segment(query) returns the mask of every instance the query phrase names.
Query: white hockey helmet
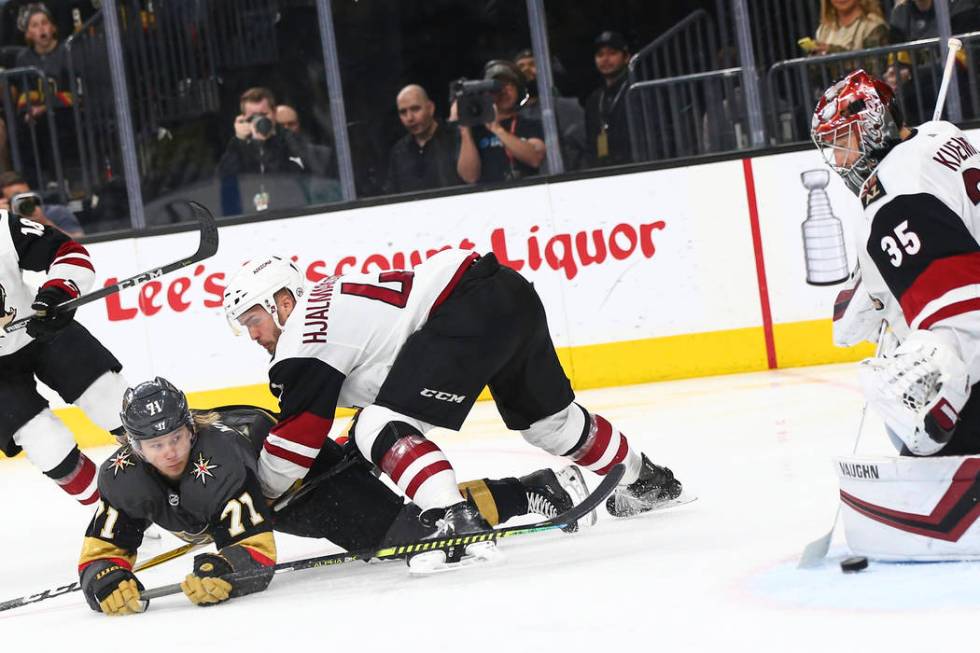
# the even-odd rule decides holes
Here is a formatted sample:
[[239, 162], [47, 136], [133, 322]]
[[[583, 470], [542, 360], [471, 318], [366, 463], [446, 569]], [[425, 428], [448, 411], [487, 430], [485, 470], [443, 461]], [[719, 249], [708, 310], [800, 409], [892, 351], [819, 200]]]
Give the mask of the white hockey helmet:
[[281, 289], [289, 290], [297, 302], [304, 296], [304, 278], [298, 267], [291, 260], [278, 256], [268, 256], [247, 261], [231, 278], [225, 290], [223, 305], [226, 316], [234, 331], [238, 334], [237, 321], [241, 315], [254, 306], [259, 305], [271, 314], [280, 329], [284, 326], [278, 319], [274, 295]]

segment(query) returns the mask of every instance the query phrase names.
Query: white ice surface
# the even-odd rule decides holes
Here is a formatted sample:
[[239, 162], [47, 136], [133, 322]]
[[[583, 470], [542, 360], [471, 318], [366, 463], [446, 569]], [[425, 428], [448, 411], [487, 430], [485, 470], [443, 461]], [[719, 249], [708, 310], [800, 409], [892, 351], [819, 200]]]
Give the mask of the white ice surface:
[[[669, 465], [699, 500], [687, 506], [620, 522], [603, 513], [595, 528], [575, 535], [553, 533], [505, 540], [502, 563], [424, 578], [410, 578], [403, 563], [352, 564], [281, 575], [266, 592], [207, 608], [194, 607], [181, 595], [155, 600], [145, 615], [111, 619], [90, 611], [79, 593], [0, 613], [0, 651], [28, 651], [269, 651], [354, 653], [364, 651], [730, 651], [930, 651], [955, 647], [971, 651], [968, 625], [980, 607], [980, 565], [964, 563], [905, 565], [874, 564], [863, 573], [843, 575], [836, 564], [844, 552], [839, 531], [829, 561], [821, 568], [801, 572], [794, 567], [803, 545], [827, 531], [836, 509], [836, 483], [830, 457], [851, 451], [862, 404], [852, 364], [580, 392], [579, 401], [609, 418], [654, 460]], [[91, 511], [77, 507], [23, 459], [1, 462], [0, 601], [73, 582], [80, 540]], [[455, 464], [460, 479], [519, 474], [560, 462], [506, 431], [490, 403], [480, 403], [461, 433], [439, 432], [435, 437]], [[280, 536], [280, 561], [335, 551], [327, 542]], [[179, 581], [191, 566], [189, 556], [140, 574], [147, 588]], [[889, 452], [879, 421], [871, 417], [865, 427], [861, 452]], [[143, 549], [148, 557], [178, 544], [168, 537]], [[109, 449], [90, 452], [101, 461]]]

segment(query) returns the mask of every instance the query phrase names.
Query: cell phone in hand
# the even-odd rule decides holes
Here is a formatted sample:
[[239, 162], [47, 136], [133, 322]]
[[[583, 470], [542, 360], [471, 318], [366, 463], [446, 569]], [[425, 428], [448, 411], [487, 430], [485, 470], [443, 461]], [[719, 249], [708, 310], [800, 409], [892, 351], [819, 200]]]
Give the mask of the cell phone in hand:
[[802, 38], [798, 40], [798, 46], [803, 50], [808, 53], [813, 51], [817, 48], [817, 44], [811, 37], [807, 36]]

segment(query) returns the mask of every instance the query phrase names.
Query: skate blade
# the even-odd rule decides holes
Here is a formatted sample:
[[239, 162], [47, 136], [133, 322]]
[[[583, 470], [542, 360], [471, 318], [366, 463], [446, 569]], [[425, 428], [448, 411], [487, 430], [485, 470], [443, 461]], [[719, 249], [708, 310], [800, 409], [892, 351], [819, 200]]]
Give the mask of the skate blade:
[[[587, 498], [590, 492], [580, 469], [575, 465], [570, 465], [554, 472], [560, 484], [571, 497], [575, 505], [579, 504]], [[578, 528], [592, 527], [597, 521], [597, 514], [596, 509], [592, 511], [578, 520]]]
[[[409, 564], [409, 575], [414, 576], [423, 576], [460, 570], [475, 566], [496, 563], [503, 560], [503, 555], [495, 545], [484, 549], [480, 549], [473, 554], [467, 553], [459, 561], [448, 563], [443, 556], [429, 556], [422, 554], [413, 558]], [[428, 553], [438, 553], [434, 551]]]
[[650, 507], [643, 510], [638, 509], [619, 515], [611, 515], [617, 519], [629, 519], [649, 514], [682, 506], [696, 501], [698, 497], [684, 490], [681, 495], [673, 499], [669, 499], [655, 503]]

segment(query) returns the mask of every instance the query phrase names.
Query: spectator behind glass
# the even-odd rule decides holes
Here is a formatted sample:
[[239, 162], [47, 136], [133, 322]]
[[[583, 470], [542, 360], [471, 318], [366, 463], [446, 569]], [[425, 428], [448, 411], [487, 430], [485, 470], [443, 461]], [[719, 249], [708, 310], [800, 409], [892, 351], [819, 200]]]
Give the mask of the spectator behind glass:
[[407, 133], [392, 146], [389, 154], [387, 178], [384, 188], [385, 193], [399, 193], [446, 187], [462, 183], [456, 172], [456, 162], [459, 149], [459, 133], [444, 126], [435, 118], [435, 106], [423, 87], [413, 84], [403, 88], [396, 97], [396, 104], [400, 120]]
[[604, 31], [594, 40], [594, 57], [596, 68], [603, 78], [603, 82], [587, 99], [585, 105], [586, 137], [592, 166], [605, 166], [629, 163], [632, 159], [627, 121], [625, 93], [627, 88], [629, 50], [625, 38], [617, 32]]
[[303, 130], [297, 111], [289, 105], [281, 104], [276, 107], [275, 118], [276, 123], [279, 127], [292, 133], [304, 151], [303, 162], [308, 165], [308, 172], [313, 175], [323, 177], [336, 177], [336, 172], [332, 147], [328, 145], [315, 143], [309, 135]]
[[[559, 134], [560, 146], [564, 166], [567, 171], [577, 170], [585, 167], [587, 156], [585, 133], [585, 118], [583, 109], [575, 98], [558, 96], [558, 88], [553, 88], [554, 106]], [[513, 61], [525, 78], [529, 98], [520, 111], [520, 116], [541, 121], [541, 106], [538, 95], [538, 88], [536, 76], [536, 63], [532, 50], [526, 49], [517, 53]], [[546, 168], [547, 161], [543, 164]]]
[[[34, 209], [28, 213], [21, 208], [20, 217], [28, 218], [43, 225], [52, 226], [73, 238], [83, 236], [84, 232], [74, 213], [67, 206], [56, 204], [41, 204], [40, 196], [34, 193], [36, 200], [33, 204]], [[0, 191], [3, 195], [0, 199], [0, 209], [13, 211], [11, 200], [16, 196], [25, 193], [32, 193], [31, 188], [23, 177], [16, 172], [11, 171], [0, 174]]]
[[[71, 108], [74, 103], [65, 51], [58, 37], [58, 30], [52, 21], [51, 13], [44, 3], [32, 3], [22, 7], [18, 17], [18, 27], [24, 34], [25, 41], [28, 47], [19, 53], [16, 59], [16, 67], [35, 67], [41, 69], [53, 86], [52, 106], [57, 111]], [[45, 85], [36, 77], [17, 78], [29, 84], [17, 97], [17, 107], [25, 122], [37, 122], [43, 118], [47, 110], [45, 102]], [[65, 166], [77, 164], [77, 145], [74, 135], [71, 116], [59, 114], [56, 120], [59, 148]], [[50, 172], [54, 168], [52, 162], [47, 160], [53, 153], [46, 125], [37, 124], [35, 132], [43, 160], [41, 164], [43, 169]], [[30, 158], [33, 147], [20, 148]], [[21, 143], [31, 143], [25, 139]]]
[[[522, 73], [512, 62], [503, 60], [492, 60], [484, 67], [484, 80], [496, 79], [502, 83], [502, 89], [494, 95], [495, 118], [494, 122], [472, 128], [460, 126], [460, 149], [457, 165], [457, 173], [466, 183], [495, 182], [518, 179], [537, 174], [545, 156], [545, 147], [541, 122], [518, 115], [519, 102], [526, 97], [525, 85]], [[457, 104], [453, 102], [450, 114], [450, 121], [455, 122], [457, 118]]]
[[[217, 175], [223, 179], [229, 179], [242, 175], [274, 176], [302, 175], [307, 169], [303, 156], [303, 149], [297, 138], [291, 131], [276, 128], [276, 101], [271, 91], [264, 87], [254, 87], [245, 91], [240, 97], [240, 113], [234, 120], [234, 135], [230, 140], [217, 166]], [[271, 184], [263, 184], [251, 198], [255, 211], [263, 211], [273, 205], [284, 206], [278, 197], [272, 197], [276, 192]], [[223, 199], [225, 215], [238, 211], [238, 207], [233, 211], [227, 201]], [[285, 193], [289, 191], [279, 184]]]
[[889, 20], [890, 34], [891, 43], [900, 43], [938, 36], [938, 29], [933, 0], [897, 0], [893, 9]]
[[808, 54], [819, 55], [860, 50], [887, 45], [889, 29], [884, 19], [880, 0], [821, 0], [821, 21], [816, 30], [815, 41]]

